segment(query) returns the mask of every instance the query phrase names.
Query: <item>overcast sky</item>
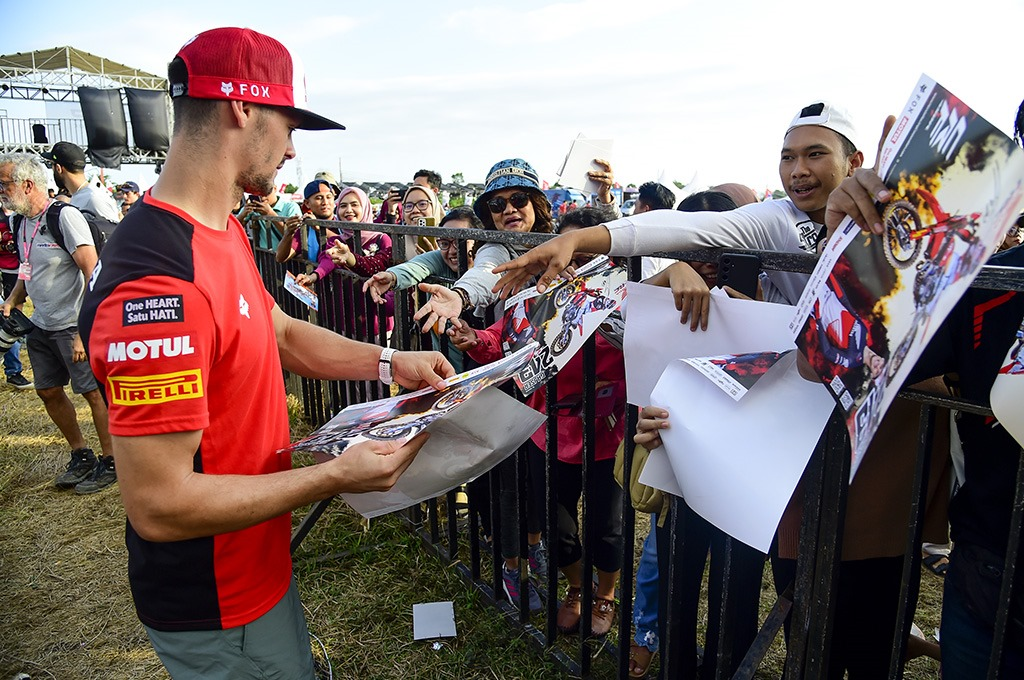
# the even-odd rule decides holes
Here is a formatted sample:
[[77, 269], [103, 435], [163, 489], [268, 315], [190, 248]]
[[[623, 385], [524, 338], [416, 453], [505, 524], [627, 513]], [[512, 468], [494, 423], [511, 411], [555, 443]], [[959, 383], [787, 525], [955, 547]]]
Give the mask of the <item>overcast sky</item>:
[[[614, 164], [620, 182], [637, 184], [660, 177], [705, 185], [736, 180], [759, 190], [780, 187], [776, 167], [782, 136], [794, 113], [821, 97], [847, 106], [858, 128], [858, 143], [871, 164], [884, 115], [900, 110], [922, 71], [930, 75], [1007, 133], [1024, 93], [1019, 35], [1024, 22], [1024, 2], [1014, 1], [901, 3], [763, 2], [690, 2], [671, 0], [485, 3], [451, 2], [296, 3], [251, 1], [229, 4], [186, 0], [133, 7], [78, 2], [16, 3], [5, 0], [2, 54], [68, 45], [161, 75], [178, 48], [195, 33], [217, 26], [242, 25], [267, 33], [287, 43], [305, 61], [311, 108], [348, 126], [347, 132], [296, 132], [297, 159], [281, 170], [280, 181], [309, 180], [317, 170], [328, 169], [349, 181], [409, 180], [420, 167], [438, 170], [447, 182], [456, 171], [468, 181], [481, 181], [492, 163], [511, 156], [524, 157], [551, 183], [573, 138], [579, 133], [592, 138], [614, 140]], [[156, 180], [150, 166], [110, 173], [114, 178], [136, 179], [146, 187]], [[0, 106], [18, 115], [5, 99]]]

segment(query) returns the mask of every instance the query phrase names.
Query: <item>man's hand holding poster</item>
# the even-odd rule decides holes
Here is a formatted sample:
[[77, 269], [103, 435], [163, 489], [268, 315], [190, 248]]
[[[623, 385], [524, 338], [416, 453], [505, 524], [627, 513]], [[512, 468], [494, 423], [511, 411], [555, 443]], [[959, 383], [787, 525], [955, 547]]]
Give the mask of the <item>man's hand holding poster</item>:
[[342, 455], [349, 446], [368, 440], [406, 440], [424, 431], [432, 433], [413, 462], [390, 491], [342, 494], [344, 500], [365, 517], [374, 517], [398, 510], [441, 494], [484, 473], [520, 446], [543, 422], [544, 416], [492, 387], [509, 378], [531, 359], [537, 344], [531, 343], [514, 354], [492, 363], [447, 379], [445, 389], [440, 391], [428, 388], [390, 398], [348, 407], [311, 435], [289, 446], [287, 450], [312, 452], [319, 462]]

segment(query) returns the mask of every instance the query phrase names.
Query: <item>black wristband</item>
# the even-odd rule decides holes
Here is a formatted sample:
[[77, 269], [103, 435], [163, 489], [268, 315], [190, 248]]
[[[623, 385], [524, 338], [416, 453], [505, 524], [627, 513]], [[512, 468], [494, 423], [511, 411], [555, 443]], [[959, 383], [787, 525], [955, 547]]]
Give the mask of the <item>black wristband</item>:
[[465, 310], [471, 307], [471, 301], [468, 292], [461, 288], [452, 288], [459, 296], [462, 302], [462, 310]]

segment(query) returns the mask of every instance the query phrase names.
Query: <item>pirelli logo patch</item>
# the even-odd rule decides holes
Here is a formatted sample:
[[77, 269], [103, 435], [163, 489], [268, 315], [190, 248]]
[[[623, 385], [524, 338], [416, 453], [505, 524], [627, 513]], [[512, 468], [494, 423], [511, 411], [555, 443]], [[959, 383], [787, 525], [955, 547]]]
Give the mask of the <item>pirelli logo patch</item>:
[[168, 322], [184, 322], [183, 295], [168, 295], [166, 296], [154, 296], [130, 299], [123, 302], [123, 327], [145, 324]]
[[158, 404], [175, 401], [199, 398], [203, 396], [203, 389], [200, 369], [146, 376], [130, 376], [108, 377], [111, 401], [115, 404], [127, 406]]

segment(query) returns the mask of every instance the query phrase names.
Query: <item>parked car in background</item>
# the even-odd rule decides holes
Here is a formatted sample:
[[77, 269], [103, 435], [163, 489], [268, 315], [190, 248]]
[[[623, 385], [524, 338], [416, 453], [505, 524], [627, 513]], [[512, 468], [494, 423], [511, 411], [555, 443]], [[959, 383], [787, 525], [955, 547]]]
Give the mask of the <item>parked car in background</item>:
[[621, 208], [620, 208], [623, 216], [631, 216], [635, 209], [636, 199], [632, 198], [622, 203]]

